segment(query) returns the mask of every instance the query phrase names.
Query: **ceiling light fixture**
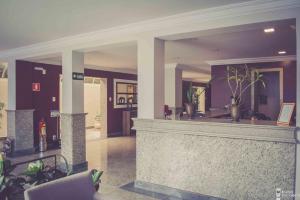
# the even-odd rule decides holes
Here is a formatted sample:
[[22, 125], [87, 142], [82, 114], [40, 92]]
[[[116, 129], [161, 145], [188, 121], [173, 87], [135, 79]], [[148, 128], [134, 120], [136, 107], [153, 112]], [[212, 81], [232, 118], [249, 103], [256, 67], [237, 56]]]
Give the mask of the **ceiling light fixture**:
[[282, 50], [277, 52], [279, 53], [277, 54], [281, 55], [286, 54], [286, 51]]
[[290, 28], [294, 30], [296, 30], [296, 26], [294, 25], [290, 25]]
[[264, 32], [267, 33], [271, 33], [275, 31], [275, 29], [273, 28], [268, 28], [264, 29]]

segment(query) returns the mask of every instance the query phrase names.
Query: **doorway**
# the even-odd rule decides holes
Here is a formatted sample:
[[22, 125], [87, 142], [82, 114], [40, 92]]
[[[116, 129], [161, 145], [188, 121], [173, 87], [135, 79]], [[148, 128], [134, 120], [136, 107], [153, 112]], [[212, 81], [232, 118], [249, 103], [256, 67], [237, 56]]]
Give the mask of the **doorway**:
[[87, 140], [91, 140], [95, 139], [106, 138], [107, 136], [107, 130], [106, 126], [107, 122], [106, 120], [107, 112], [107, 104], [106, 100], [107, 92], [106, 87], [107, 89], [107, 83], [106, 79], [94, 77], [85, 77], [84, 90], [84, 112], [87, 113], [86, 118], [86, 136]]
[[[107, 78], [89, 77], [85, 77], [84, 82], [84, 111], [86, 114], [85, 126], [86, 128], [86, 139], [91, 140], [107, 138]], [[60, 113], [62, 110], [62, 76], [60, 76]]]
[[273, 69], [262, 69], [258, 70], [259, 73], [263, 75], [263, 79], [265, 83], [265, 87], [261, 84], [256, 84], [256, 85], [252, 87], [252, 97], [253, 103], [250, 105], [254, 108], [252, 108], [255, 112], [260, 113], [265, 115], [267, 119], [275, 121], [277, 120], [280, 110], [280, 106], [283, 101], [283, 69], [281, 68], [277, 68]]
[[196, 107], [197, 112], [205, 113], [206, 109], [206, 100], [205, 87], [195, 86], [193, 86], [193, 88], [196, 92], [198, 94], [197, 97], [196, 102], [197, 100]]

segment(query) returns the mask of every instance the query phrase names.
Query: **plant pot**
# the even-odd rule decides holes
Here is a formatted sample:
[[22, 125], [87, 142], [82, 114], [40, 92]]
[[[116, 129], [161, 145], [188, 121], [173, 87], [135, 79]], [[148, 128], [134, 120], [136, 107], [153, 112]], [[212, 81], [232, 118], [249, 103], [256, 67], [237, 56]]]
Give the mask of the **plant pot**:
[[94, 185], [96, 191], [98, 192], [100, 187], [100, 186], [99, 182], [98, 184]]
[[185, 103], [185, 109], [190, 120], [191, 118], [192, 120], [192, 118], [194, 115], [195, 108], [193, 103]]
[[231, 106], [231, 113], [232, 121], [237, 122], [240, 120], [240, 109], [238, 105], [234, 104]]

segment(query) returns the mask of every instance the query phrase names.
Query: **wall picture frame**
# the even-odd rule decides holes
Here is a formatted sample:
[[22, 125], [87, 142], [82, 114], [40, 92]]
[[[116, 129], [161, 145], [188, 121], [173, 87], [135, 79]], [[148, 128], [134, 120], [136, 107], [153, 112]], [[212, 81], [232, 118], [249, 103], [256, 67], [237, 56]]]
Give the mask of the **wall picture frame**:
[[[137, 107], [137, 81], [135, 80], [115, 79], [114, 80], [114, 108], [126, 108], [130, 105], [128, 103], [133, 104], [130, 106], [134, 107]], [[131, 101], [132, 99], [132, 102], [128, 102]]]
[[283, 103], [282, 102], [280, 111], [277, 121], [277, 125], [286, 125], [286, 126], [290, 125], [291, 119], [294, 111], [295, 105], [295, 103]]

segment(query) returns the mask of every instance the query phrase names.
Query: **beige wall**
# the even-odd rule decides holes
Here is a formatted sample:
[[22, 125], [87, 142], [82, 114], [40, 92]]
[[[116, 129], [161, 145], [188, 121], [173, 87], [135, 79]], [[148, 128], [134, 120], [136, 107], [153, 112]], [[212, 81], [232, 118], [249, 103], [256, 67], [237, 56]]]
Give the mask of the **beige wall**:
[[7, 94], [8, 88], [7, 79], [1, 78], [0, 79], [0, 102], [2, 102], [6, 105], [5, 106], [2, 112], [2, 118], [0, 122], [0, 137], [6, 137], [7, 135], [7, 131], [6, 133], [7, 127], [7, 114], [5, 110], [6, 110], [7, 106], [7, 102], [8, 96], [7, 98], [8, 92]]

